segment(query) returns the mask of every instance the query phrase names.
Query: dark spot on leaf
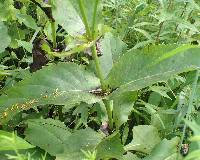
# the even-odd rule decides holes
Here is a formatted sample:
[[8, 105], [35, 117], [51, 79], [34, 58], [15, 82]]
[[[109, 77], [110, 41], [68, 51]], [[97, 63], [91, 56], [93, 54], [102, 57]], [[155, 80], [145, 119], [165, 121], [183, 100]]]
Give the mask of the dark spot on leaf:
[[33, 72], [34, 72], [42, 68], [42, 66], [46, 65], [48, 62], [47, 56], [46, 58], [44, 51], [41, 49], [41, 40], [37, 40], [34, 42], [33, 51], [32, 49], [33, 62], [30, 66], [30, 71]]

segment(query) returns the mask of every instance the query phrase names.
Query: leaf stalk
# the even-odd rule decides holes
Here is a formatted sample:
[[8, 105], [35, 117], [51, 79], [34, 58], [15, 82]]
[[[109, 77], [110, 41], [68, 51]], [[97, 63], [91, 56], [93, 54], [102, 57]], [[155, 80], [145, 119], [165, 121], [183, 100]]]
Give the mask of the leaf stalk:
[[[95, 0], [94, 10], [93, 15], [92, 24], [92, 28], [90, 28], [85, 11], [84, 4], [83, 5], [83, 0], [79, 0], [79, 6], [83, 20], [83, 22], [85, 26], [86, 30], [86, 34], [89, 41], [91, 41], [95, 39], [95, 27], [96, 21], [97, 9], [99, 1], [100, 0]], [[97, 75], [100, 80], [102, 90], [105, 91], [108, 89], [107, 86], [104, 81], [103, 73], [101, 68], [99, 59], [97, 53], [96, 45], [94, 44], [91, 48], [92, 52], [92, 56], [94, 60], [95, 64], [96, 72]], [[110, 101], [104, 99], [103, 102], [106, 108], [107, 114], [108, 116], [109, 126], [112, 130], [113, 126], [113, 124], [112, 111]], [[91, 31], [92, 29], [92, 33]]]

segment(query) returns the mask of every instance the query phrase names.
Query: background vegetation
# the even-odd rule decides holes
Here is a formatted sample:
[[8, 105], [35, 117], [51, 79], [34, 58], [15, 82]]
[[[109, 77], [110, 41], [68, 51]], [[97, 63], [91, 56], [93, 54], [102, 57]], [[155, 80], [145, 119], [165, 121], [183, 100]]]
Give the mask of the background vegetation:
[[200, 96], [199, 78], [200, 74], [200, 49], [199, 45], [200, 37], [200, 2], [196, 0], [43, 0], [0, 0], [0, 119], [0, 159], [31, 160], [104, 160], [112, 159], [125, 160], [198, 160], [200, 156], [200, 116], [199, 112]]

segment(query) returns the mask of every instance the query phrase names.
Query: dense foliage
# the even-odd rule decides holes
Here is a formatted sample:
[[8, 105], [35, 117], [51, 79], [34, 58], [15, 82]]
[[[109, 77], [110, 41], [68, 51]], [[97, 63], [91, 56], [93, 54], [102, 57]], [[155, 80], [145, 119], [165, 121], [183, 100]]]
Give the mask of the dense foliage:
[[200, 2], [196, 0], [0, 0], [0, 118], [0, 160], [10, 159], [21, 160], [107, 160], [111, 159], [124, 160], [198, 160], [200, 156], [200, 116], [199, 112], [200, 100], [200, 46]]

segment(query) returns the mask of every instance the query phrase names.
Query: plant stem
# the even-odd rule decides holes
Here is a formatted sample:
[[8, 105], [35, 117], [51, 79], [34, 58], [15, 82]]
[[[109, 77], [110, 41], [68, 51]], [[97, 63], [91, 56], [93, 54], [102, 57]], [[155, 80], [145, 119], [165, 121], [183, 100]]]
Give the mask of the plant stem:
[[158, 44], [160, 40], [160, 36], [161, 32], [164, 22], [165, 21], [161, 22], [159, 26], [159, 30], [157, 35], [156, 42]]
[[92, 37], [94, 40], [95, 36], [94, 38], [95, 34], [95, 26], [96, 22], [97, 10], [98, 5], [99, 1], [100, 0], [96, 0], [95, 3], [93, 15], [92, 26]]
[[102, 90], [106, 91], [107, 88], [104, 82], [104, 80], [102, 72], [100, 65], [100, 64], [97, 54], [96, 46], [94, 44], [92, 47], [92, 56], [94, 60], [95, 64], [96, 72], [97, 75], [100, 80], [101, 85], [102, 89]]
[[[82, 0], [79, 0], [79, 6], [83, 20], [84, 25], [85, 25], [87, 37], [89, 41], [94, 40], [95, 32], [94, 34], [95, 29], [96, 17], [98, 4], [99, 0], [96, 0], [95, 3], [93, 15], [92, 24], [92, 33], [89, 26], [85, 11], [84, 5]], [[97, 53], [96, 46], [95, 44], [91, 47], [92, 51], [92, 56], [93, 58], [95, 63], [96, 73], [99, 79], [100, 79], [101, 87], [102, 90], [105, 91], [107, 90], [107, 87], [104, 81], [103, 73], [101, 68], [100, 65], [99, 59]], [[107, 112], [108, 118], [109, 127], [112, 129], [113, 128], [113, 124], [112, 111], [110, 101], [109, 101], [105, 99], [104, 98], [103, 102], [105, 106]]]
[[[91, 49], [92, 49], [92, 56], [95, 62], [96, 72], [99, 79], [100, 79], [102, 90], [106, 90], [107, 88], [104, 83], [104, 80], [102, 72], [100, 65], [100, 64], [97, 53], [96, 46], [95, 44], [94, 44]], [[92, 35], [91, 32], [88, 22], [85, 12], [84, 5], [82, 0], [79, 0], [79, 5], [81, 12], [81, 13], [83, 20], [86, 30], [86, 33], [90, 41], [93, 37], [93, 33]], [[95, 8], [94, 9], [96, 10], [98, 5], [98, 1], [100, 0], [96, 0], [95, 4]], [[96, 18], [93, 17], [93, 24], [95, 24]], [[96, 12], [95, 10], [93, 16], [97, 17], [96, 16], [97, 10]], [[95, 27], [95, 26], [96, 25], [92, 26]]]
[[57, 48], [56, 35], [56, 26], [55, 21], [51, 21], [50, 23], [51, 23], [52, 37], [53, 41], [53, 47], [54, 49]]
[[104, 99], [103, 102], [105, 106], [108, 117], [108, 122], [110, 130], [111, 129], [113, 128], [113, 118], [112, 113], [111, 104], [109, 100]]
[[[56, 49], [57, 48], [56, 35], [56, 27], [55, 20], [54, 19], [50, 19], [51, 27], [52, 34], [53, 44], [53, 48]], [[50, 5], [52, 5], [52, 0], [49, 0]], [[52, 8], [50, 12], [51, 12], [51, 16], [52, 14]], [[53, 16], [52, 15], [52, 17], [53, 17]]]
[[83, 1], [84, 0], [79, 0], [78, 3], [79, 1], [79, 6], [83, 20], [84, 26], [85, 24], [86, 32], [86, 33], [89, 39], [91, 39], [91, 32], [87, 19], [85, 12]]

